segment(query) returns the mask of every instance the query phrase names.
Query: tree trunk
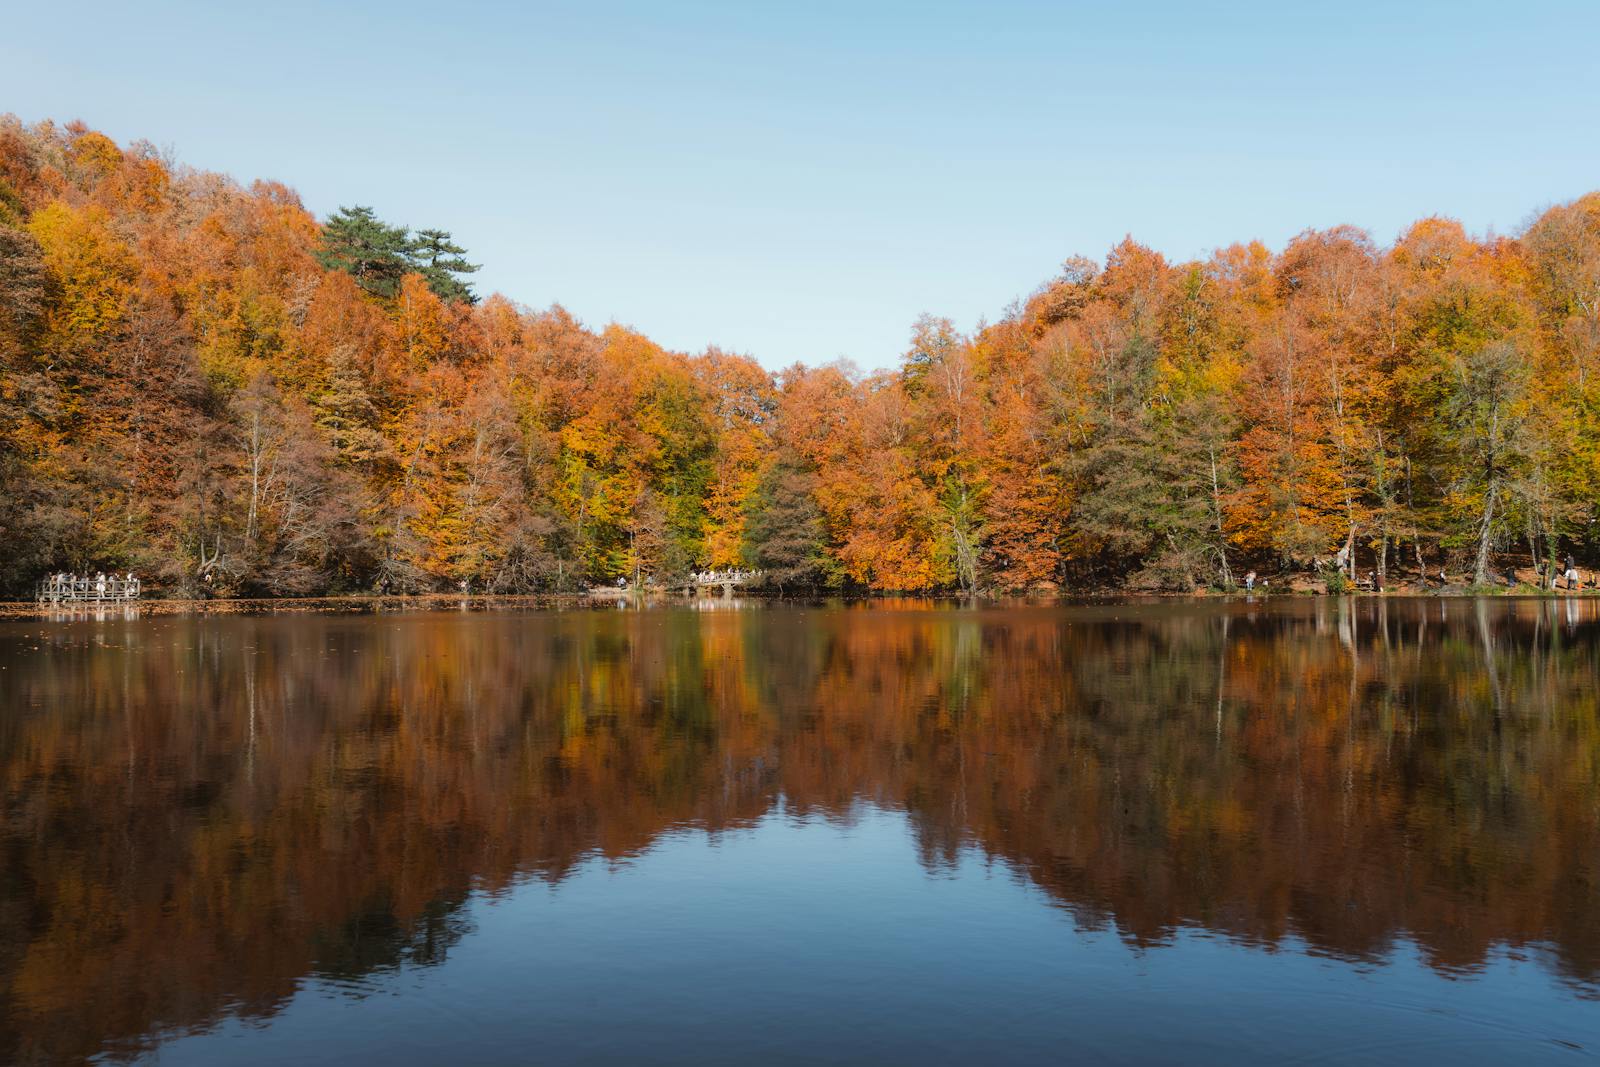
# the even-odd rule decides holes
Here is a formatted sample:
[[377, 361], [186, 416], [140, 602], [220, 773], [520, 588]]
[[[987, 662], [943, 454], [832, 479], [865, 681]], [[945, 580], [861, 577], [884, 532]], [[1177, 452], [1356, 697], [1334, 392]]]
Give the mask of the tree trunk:
[[1488, 563], [1493, 521], [1498, 489], [1497, 480], [1491, 479], [1487, 490], [1483, 514], [1480, 525], [1479, 541], [1474, 574], [1474, 582], [1478, 585], [1485, 585], [1488, 581]]
[[246, 546], [254, 547], [261, 494], [261, 464], [262, 458], [260, 412], [252, 412], [249, 442], [249, 453], [251, 473], [251, 484], [246, 526]]
[[1220, 500], [1220, 489], [1216, 458], [1216, 450], [1213, 446], [1208, 449], [1210, 468], [1214, 519], [1218, 541], [1217, 546], [1221, 584], [1224, 590], [1228, 589], [1233, 583], [1227, 557], [1222, 510]]

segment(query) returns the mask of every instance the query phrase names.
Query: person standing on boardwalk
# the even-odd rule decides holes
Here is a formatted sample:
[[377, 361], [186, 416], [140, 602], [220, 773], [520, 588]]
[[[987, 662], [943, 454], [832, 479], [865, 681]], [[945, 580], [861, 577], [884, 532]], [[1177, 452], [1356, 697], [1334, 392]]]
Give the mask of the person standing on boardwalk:
[[1254, 570], [1250, 570], [1245, 576], [1245, 583], [1247, 591], [1254, 591], [1257, 574]]

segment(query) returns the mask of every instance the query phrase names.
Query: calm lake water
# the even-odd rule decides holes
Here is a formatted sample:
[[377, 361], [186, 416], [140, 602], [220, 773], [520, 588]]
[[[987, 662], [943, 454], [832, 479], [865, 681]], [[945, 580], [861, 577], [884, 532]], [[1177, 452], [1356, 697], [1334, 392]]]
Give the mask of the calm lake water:
[[162, 1064], [705, 1062], [1593, 1062], [1600, 1053], [1600, 607], [1595, 600], [1300, 600], [989, 608], [917, 604], [328, 617], [158, 618], [0, 625], [0, 1062], [158, 1059]]

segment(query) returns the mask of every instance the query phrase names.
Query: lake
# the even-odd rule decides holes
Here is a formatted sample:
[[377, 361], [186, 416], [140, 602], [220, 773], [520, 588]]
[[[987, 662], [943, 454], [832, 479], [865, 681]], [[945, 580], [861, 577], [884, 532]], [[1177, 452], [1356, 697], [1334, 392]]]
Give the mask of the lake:
[[647, 610], [132, 618], [0, 624], [0, 1062], [342, 1063], [1155, 1062], [1592, 1062], [1600, 1053], [1600, 600], [1288, 599], [966, 607], [936, 603], [764, 605], [739, 601]]

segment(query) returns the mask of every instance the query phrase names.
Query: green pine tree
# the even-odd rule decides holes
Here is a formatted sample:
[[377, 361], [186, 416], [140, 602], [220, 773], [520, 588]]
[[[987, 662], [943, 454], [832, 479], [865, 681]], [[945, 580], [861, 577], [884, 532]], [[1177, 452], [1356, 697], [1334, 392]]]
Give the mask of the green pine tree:
[[439, 297], [448, 302], [475, 303], [477, 299], [469, 284], [458, 276], [475, 272], [480, 269], [480, 265], [472, 264], [463, 258], [467, 250], [453, 242], [449, 232], [436, 229], [424, 229], [417, 232], [411, 242], [408, 255], [414, 270], [425, 278], [431, 290]]
[[351, 275], [362, 289], [374, 295], [387, 298], [396, 295], [401, 278], [413, 268], [411, 258], [412, 243], [407, 228], [391, 226], [376, 218], [372, 207], [343, 207], [325, 224], [321, 248], [315, 254], [325, 268], [341, 270]]

